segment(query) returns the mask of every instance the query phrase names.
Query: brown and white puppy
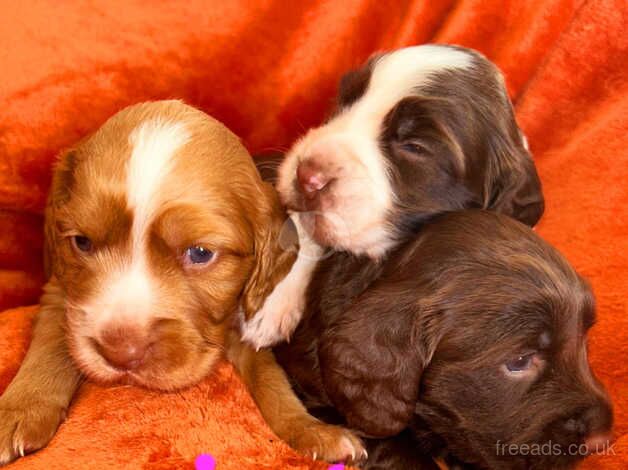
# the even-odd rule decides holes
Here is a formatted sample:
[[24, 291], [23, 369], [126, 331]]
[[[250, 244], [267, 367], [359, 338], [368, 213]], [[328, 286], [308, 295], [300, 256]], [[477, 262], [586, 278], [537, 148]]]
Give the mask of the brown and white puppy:
[[567, 469], [589, 452], [607, 448], [612, 421], [612, 410], [607, 393], [591, 371], [587, 358], [587, 333], [595, 320], [594, 298], [590, 288], [561, 255], [526, 226], [506, 216], [487, 211], [471, 210], [446, 214], [425, 225], [418, 236], [394, 250], [382, 264], [346, 253], [336, 253], [319, 264], [308, 292], [308, 308], [290, 343], [278, 346], [274, 351], [309, 407], [334, 407], [348, 425], [370, 437], [384, 438], [411, 428], [393, 441], [371, 443], [367, 468], [426, 468], [424, 456], [444, 450], [464, 464], [483, 469]]
[[494, 64], [475, 51], [458, 47], [438, 45], [425, 45], [402, 49], [373, 57], [361, 68], [345, 75], [340, 84], [336, 111], [326, 123], [310, 131], [293, 145], [280, 166], [276, 185], [283, 203], [299, 215], [298, 220], [308, 230], [302, 241], [307, 249], [256, 317], [245, 325], [244, 338], [257, 346], [269, 345], [287, 337], [298, 321], [303, 305], [304, 292], [321, 251], [316, 244], [380, 260], [393, 247], [412, 236], [424, 222], [436, 214], [467, 208], [485, 208], [509, 215], [529, 225], [534, 225], [540, 218], [544, 205], [540, 182], [523, 135], [517, 125], [501, 74]]
[[280, 248], [276, 241], [286, 218], [273, 188], [261, 180], [248, 153], [236, 137], [223, 125], [201, 112], [176, 100], [133, 105], [112, 117], [99, 130], [63, 155], [55, 172], [46, 213], [46, 247], [50, 277], [30, 348], [20, 371], [0, 399], [0, 465], [47, 444], [63, 418], [82, 375], [100, 382], [121, 382], [167, 391], [189, 386], [206, 377], [218, 360], [227, 356], [237, 367], [272, 429], [296, 449], [332, 461], [363, 456], [359, 440], [343, 429], [326, 425], [311, 417], [291, 391], [285, 376], [268, 350], [258, 354], [241, 344], [236, 327], [239, 310], [257, 310], [278, 279], [289, 270], [295, 255]]

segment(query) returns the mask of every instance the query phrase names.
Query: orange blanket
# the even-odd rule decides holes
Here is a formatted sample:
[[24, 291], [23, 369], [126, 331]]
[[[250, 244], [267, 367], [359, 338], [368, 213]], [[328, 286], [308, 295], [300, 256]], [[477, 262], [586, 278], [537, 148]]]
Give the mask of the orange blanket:
[[[590, 361], [614, 399], [616, 418], [614, 455], [587, 459], [584, 469], [628, 469], [628, 167], [628, 5], [625, 0], [453, 0], [379, 1], [357, 0], [303, 2], [272, 0], [145, 2], [137, 0], [43, 2], [2, 2], [0, 23], [0, 310], [36, 303], [41, 285], [42, 210], [50, 176], [50, 166], [56, 152], [95, 128], [123, 106], [143, 100], [178, 97], [209, 112], [239, 134], [252, 152], [286, 148], [304, 129], [320, 122], [331, 102], [340, 74], [361, 62], [374, 51], [430, 41], [456, 43], [479, 49], [503, 69], [521, 124], [528, 137], [546, 191], [547, 211], [538, 231], [559, 248], [592, 283], [598, 299], [599, 320], [590, 337]], [[218, 459], [218, 469], [311, 468], [315, 465], [291, 451], [270, 433], [231, 367], [226, 364], [201, 384], [181, 393], [165, 395], [125, 387], [103, 388], [88, 383], [82, 388], [65, 424], [48, 448], [9, 467], [13, 469], [30, 468], [192, 468], [195, 455], [207, 451]], [[10, 382], [24, 353], [35, 308], [17, 308], [0, 313], [0, 391]]]

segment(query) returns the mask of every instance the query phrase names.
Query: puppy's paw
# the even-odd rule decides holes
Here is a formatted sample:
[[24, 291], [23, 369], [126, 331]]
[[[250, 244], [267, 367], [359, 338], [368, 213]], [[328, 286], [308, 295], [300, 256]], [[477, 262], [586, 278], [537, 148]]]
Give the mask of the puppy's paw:
[[303, 314], [305, 299], [304, 286], [294, 282], [299, 280], [289, 276], [277, 285], [260, 310], [248, 321], [243, 321], [241, 326], [242, 332], [242, 339], [257, 349], [274, 345], [289, 338], [296, 328]]
[[47, 445], [52, 438], [60, 424], [65, 418], [65, 409], [54, 404], [43, 400], [24, 401], [20, 402], [7, 399], [3, 396], [0, 400], [0, 466], [5, 465], [19, 457], [42, 448]]
[[330, 425], [322, 423], [314, 423], [302, 429], [301, 433], [296, 433], [289, 443], [294, 449], [315, 459], [323, 460], [329, 462], [344, 462], [350, 464], [358, 464], [366, 460], [368, 456], [367, 452], [360, 439], [348, 430], [339, 426]]
[[289, 340], [290, 336], [296, 328], [302, 316], [302, 311], [299, 309], [282, 308], [279, 306], [274, 310], [265, 306], [249, 321], [244, 321], [241, 326], [242, 334], [242, 340], [250, 344], [258, 350], [264, 347], [269, 347], [283, 341]]

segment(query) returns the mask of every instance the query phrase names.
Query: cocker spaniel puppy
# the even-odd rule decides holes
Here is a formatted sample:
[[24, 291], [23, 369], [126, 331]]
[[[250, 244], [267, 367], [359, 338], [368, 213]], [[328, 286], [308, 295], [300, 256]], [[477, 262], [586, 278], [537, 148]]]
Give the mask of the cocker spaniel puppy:
[[448, 453], [449, 459], [477, 469], [568, 469], [587, 454], [608, 448], [613, 413], [607, 392], [590, 369], [587, 357], [587, 333], [595, 321], [595, 301], [589, 286], [556, 250], [523, 224], [503, 215], [479, 209], [441, 215], [425, 225], [418, 236], [393, 250], [383, 263], [341, 251], [319, 263], [309, 289], [306, 313], [290, 341], [274, 350], [309, 408], [333, 408], [346, 424], [370, 439], [368, 468], [391, 469], [433, 468], [425, 465], [426, 456]]
[[325, 424], [310, 416], [291, 390], [288, 381], [269, 350], [256, 353], [241, 343], [237, 319], [241, 311], [257, 310], [294, 261], [294, 254], [283, 250], [278, 241], [286, 217], [272, 186], [262, 181], [248, 153], [236, 137], [216, 120], [176, 100], [133, 105], [112, 117], [99, 130], [62, 155], [55, 172], [46, 213], [46, 242], [49, 276], [28, 354], [18, 373], [0, 399], [0, 465], [47, 445], [63, 418], [83, 374], [99, 382], [120, 382], [169, 391], [192, 385], [207, 376], [220, 358], [229, 358], [239, 370], [271, 428], [297, 450], [331, 461], [363, 458], [362, 444], [350, 431]]

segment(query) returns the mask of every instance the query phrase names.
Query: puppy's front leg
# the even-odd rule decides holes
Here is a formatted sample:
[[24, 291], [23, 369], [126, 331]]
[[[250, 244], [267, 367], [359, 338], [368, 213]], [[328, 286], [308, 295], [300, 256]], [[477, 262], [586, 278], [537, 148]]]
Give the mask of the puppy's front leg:
[[360, 439], [348, 430], [339, 426], [325, 424], [309, 414], [307, 410], [295, 394], [283, 370], [276, 361], [272, 352], [268, 350], [255, 352], [252, 348], [235, 340], [229, 349], [228, 357], [238, 370], [259, 408], [263, 417], [276, 435], [298, 451], [314, 458], [334, 462], [359, 462], [364, 460], [367, 455]]
[[270, 347], [282, 341], [288, 340], [302, 318], [305, 307], [307, 288], [318, 263], [324, 255], [324, 249], [320, 246], [308, 235], [301, 222], [298, 214], [292, 214], [292, 220], [297, 230], [299, 241], [297, 258], [287, 275], [277, 284], [272, 292], [266, 299], [261, 309], [250, 319], [244, 319], [242, 327], [242, 339], [257, 348]]
[[51, 439], [64, 418], [68, 407], [80, 381], [80, 374], [71, 361], [65, 340], [63, 298], [61, 290], [53, 280], [46, 287], [41, 302], [41, 309], [37, 316], [31, 343], [25, 358], [17, 374], [0, 398], [0, 466], [28, 453], [44, 447]]

